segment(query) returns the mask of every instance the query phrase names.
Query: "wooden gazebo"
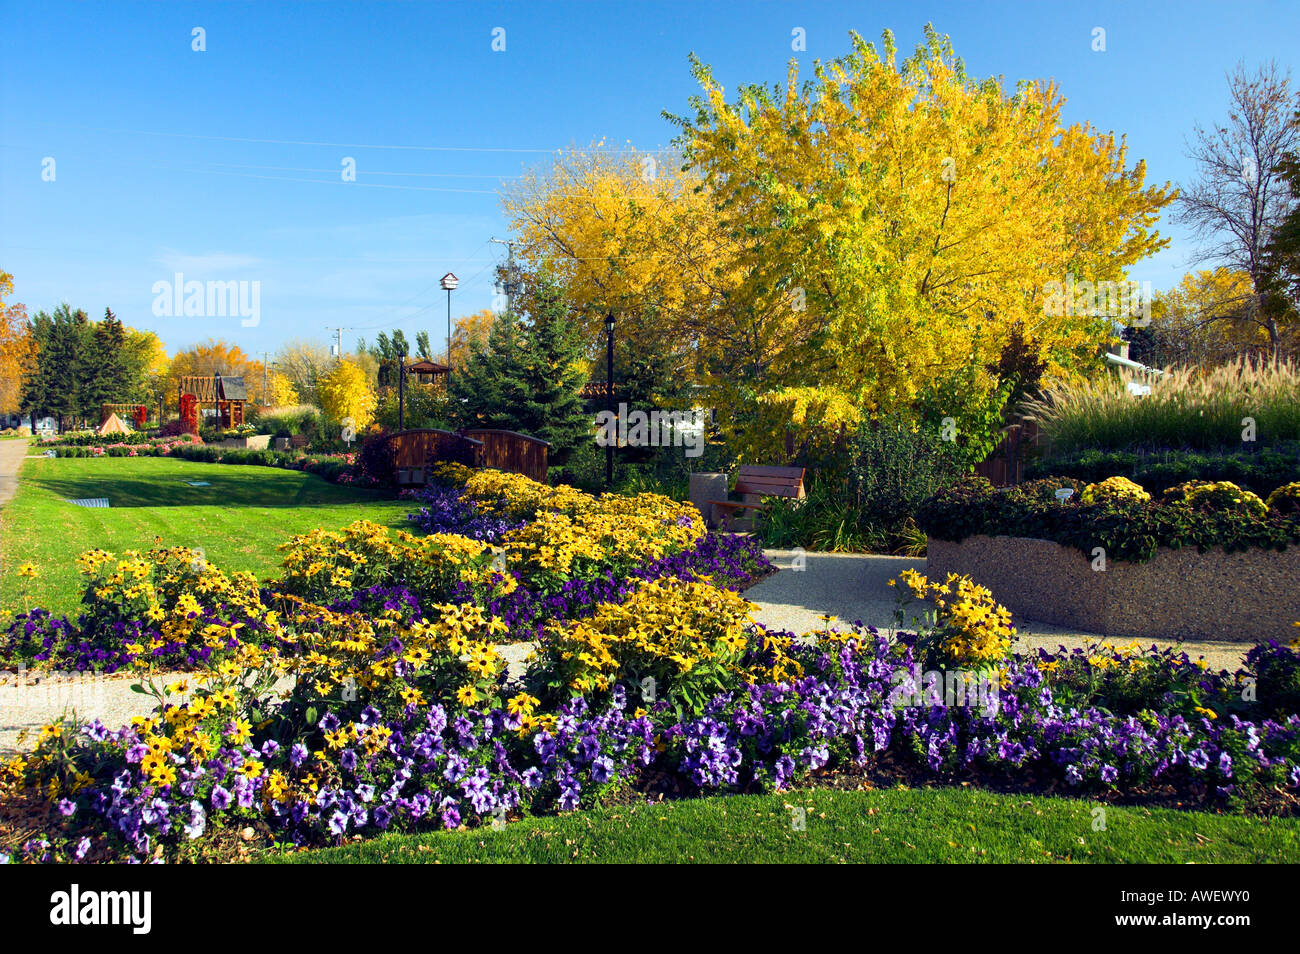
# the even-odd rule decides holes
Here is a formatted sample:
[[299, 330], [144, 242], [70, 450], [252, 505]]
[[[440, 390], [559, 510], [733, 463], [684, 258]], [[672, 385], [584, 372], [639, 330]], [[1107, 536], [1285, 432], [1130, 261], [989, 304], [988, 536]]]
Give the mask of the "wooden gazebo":
[[182, 376], [178, 388], [178, 404], [183, 395], [192, 394], [199, 406], [210, 405], [214, 408], [216, 420], [222, 428], [231, 428], [243, 424], [245, 419], [245, 406], [248, 396], [243, 377], [216, 374], [209, 376]]
[[445, 384], [450, 369], [445, 365], [426, 359], [421, 359], [406, 365], [407, 378], [409, 382], [424, 385]]

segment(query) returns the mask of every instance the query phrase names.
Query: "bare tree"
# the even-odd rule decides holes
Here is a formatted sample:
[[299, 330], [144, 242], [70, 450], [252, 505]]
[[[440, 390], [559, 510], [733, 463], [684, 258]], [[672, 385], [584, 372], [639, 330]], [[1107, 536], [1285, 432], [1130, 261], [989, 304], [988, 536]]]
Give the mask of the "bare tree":
[[1198, 180], [1180, 190], [1177, 220], [1191, 227], [1202, 246], [1196, 259], [1250, 274], [1254, 293], [1228, 313], [1206, 315], [1204, 322], [1233, 319], [1249, 321], [1266, 331], [1275, 360], [1278, 355], [1281, 337], [1279, 326], [1289, 309], [1272, 293], [1265, 248], [1295, 202], [1283, 176], [1282, 161], [1300, 145], [1300, 123], [1295, 119], [1299, 98], [1292, 93], [1289, 71], [1283, 74], [1271, 60], [1251, 76], [1240, 62], [1228, 79], [1230, 103], [1227, 121], [1208, 129], [1197, 125], [1187, 154], [1198, 166]]

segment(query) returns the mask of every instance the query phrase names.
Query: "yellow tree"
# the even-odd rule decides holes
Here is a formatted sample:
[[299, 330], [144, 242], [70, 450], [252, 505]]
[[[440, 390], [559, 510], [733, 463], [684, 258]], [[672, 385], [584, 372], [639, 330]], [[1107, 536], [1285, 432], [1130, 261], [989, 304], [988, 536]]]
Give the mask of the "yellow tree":
[[266, 393], [260, 398], [264, 406], [276, 408], [297, 405], [299, 400], [296, 390], [288, 377], [283, 373], [276, 371], [270, 371], [267, 377]]
[[132, 393], [147, 401], [151, 408], [156, 408], [160, 402], [165, 402], [169, 389], [174, 392], [174, 386], [171, 382], [170, 373], [171, 363], [162, 340], [152, 331], [129, 328], [125, 329], [125, 350], [129, 367], [134, 378]]
[[[483, 309], [477, 312], [458, 318], [455, 323], [451, 343], [451, 368], [462, 369], [467, 365], [473, 344], [477, 344], [481, 346], [485, 344], [495, 316], [491, 309]], [[439, 356], [439, 360], [446, 362], [448, 356], [444, 353]]]
[[0, 272], [0, 413], [7, 414], [18, 412], [24, 382], [34, 371], [36, 366], [37, 346], [26, 321], [25, 306], [20, 303], [9, 303], [4, 300], [13, 293], [13, 281], [10, 273]]
[[[732, 311], [755, 332], [756, 350], [768, 348], [758, 391], [804, 386], [825, 387], [875, 415], [913, 405], [928, 392], [944, 392], [957, 411], [964, 395], [991, 393], [996, 384], [990, 373], [1015, 330], [1056, 372], [1085, 360], [1114, 330], [1093, 308], [1049, 308], [1045, 288], [1077, 278], [1094, 284], [1123, 281], [1127, 266], [1167, 244], [1152, 230], [1160, 209], [1172, 199], [1172, 189], [1144, 187], [1144, 163], [1128, 168], [1125, 144], [1082, 124], [1062, 124], [1062, 99], [1053, 85], [1026, 81], [1010, 96], [997, 81], [969, 78], [948, 41], [927, 26], [925, 44], [900, 64], [888, 32], [880, 51], [854, 34], [849, 55], [815, 68], [812, 81], [800, 83], [794, 63], [783, 87], [742, 86], [732, 103], [704, 65], [694, 64], [702, 89], [691, 118], [676, 117], [688, 163], [701, 177], [736, 257], [730, 263]], [[758, 339], [760, 314], [774, 331], [766, 343]], [[738, 400], [748, 384], [735, 384]]]
[[345, 425], [350, 418], [354, 429], [358, 433], [373, 421], [377, 400], [364, 371], [355, 361], [344, 359], [337, 362], [319, 382], [318, 389], [321, 407], [327, 418], [337, 424]]
[[[680, 374], [690, 377], [695, 373], [695, 348], [707, 331], [707, 340], [724, 349], [733, 329], [719, 318], [736, 283], [730, 263], [737, 257], [730, 238], [722, 231], [710, 197], [699, 174], [683, 170], [680, 155], [609, 148], [602, 141], [588, 149], [563, 152], [548, 166], [525, 175], [502, 199], [518, 242], [519, 258], [535, 272], [544, 267], [563, 287], [593, 345], [603, 340], [604, 315], [613, 312], [619, 321], [619, 338], [642, 350], [668, 351]], [[524, 282], [524, 296], [536, 282]]]
[[1145, 363], [1157, 366], [1176, 365], [1217, 365], [1243, 354], [1269, 355], [1272, 347], [1268, 329], [1261, 321], [1253, 282], [1248, 272], [1223, 268], [1202, 270], [1186, 274], [1170, 291], [1156, 293], [1152, 301], [1150, 325], [1134, 334], [1132, 356]]

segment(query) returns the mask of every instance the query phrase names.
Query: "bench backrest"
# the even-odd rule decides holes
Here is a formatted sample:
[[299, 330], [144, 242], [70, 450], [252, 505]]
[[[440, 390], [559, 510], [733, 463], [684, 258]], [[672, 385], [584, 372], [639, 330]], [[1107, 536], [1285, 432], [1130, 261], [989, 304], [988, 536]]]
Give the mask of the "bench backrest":
[[778, 496], [798, 499], [805, 496], [803, 484], [805, 468], [797, 468], [747, 465], [739, 468], [737, 476], [736, 493], [757, 496]]

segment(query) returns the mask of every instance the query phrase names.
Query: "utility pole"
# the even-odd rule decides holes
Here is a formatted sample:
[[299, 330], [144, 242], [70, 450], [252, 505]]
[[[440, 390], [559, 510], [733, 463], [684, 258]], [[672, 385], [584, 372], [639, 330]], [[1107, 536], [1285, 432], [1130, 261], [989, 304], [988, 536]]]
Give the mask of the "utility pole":
[[268, 372], [270, 361], [269, 356], [269, 352], [263, 352], [264, 377], [262, 397], [263, 403], [269, 406], [268, 398]]
[[337, 346], [336, 357], [341, 361], [344, 355], [343, 346], [343, 332], [352, 329], [343, 327], [326, 326], [326, 329], [334, 331], [337, 335]]

